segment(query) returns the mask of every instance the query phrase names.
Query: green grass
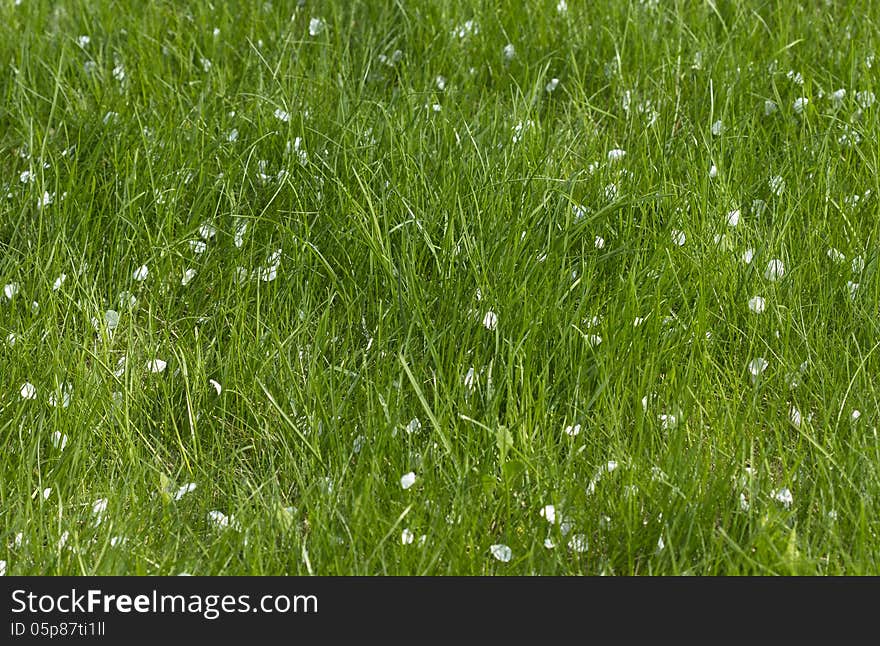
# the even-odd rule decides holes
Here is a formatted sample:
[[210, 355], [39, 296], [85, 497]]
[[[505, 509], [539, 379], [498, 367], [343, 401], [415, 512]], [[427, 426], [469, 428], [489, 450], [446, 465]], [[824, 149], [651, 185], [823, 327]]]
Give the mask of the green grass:
[[[681, 1], [530, 3], [503, 1], [245, 3], [1, 0], [0, 25], [0, 284], [12, 298], [0, 295], [0, 555], [8, 574], [875, 574], [880, 572], [880, 460], [878, 218], [878, 119], [880, 6], [877, 2]], [[785, 263], [779, 281], [765, 276], [772, 258]], [[492, 557], [495, 545], [510, 546], [509, 563]], [[210, 519], [212, 510], [233, 518], [224, 529]], [[767, 368], [754, 379], [748, 366], [759, 357]], [[765, 298], [763, 314], [749, 311], [753, 296]], [[174, 492], [189, 482], [197, 488], [175, 500]], [[154, 358], [167, 362], [162, 373], [147, 369]], [[323, 29], [310, 36], [310, 19], [321, 18]], [[411, 471], [416, 483], [403, 490], [400, 478]]]

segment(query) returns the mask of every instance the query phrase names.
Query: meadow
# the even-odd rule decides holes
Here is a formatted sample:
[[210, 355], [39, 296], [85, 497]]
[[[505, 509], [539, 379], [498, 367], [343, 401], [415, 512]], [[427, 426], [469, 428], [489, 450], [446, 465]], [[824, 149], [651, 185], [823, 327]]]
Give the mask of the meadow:
[[880, 570], [880, 461], [878, 215], [880, 6], [876, 1], [644, 0], [222, 2], [103, 0], [1, 0], [0, 31], [0, 574], [595, 575], [877, 574]]

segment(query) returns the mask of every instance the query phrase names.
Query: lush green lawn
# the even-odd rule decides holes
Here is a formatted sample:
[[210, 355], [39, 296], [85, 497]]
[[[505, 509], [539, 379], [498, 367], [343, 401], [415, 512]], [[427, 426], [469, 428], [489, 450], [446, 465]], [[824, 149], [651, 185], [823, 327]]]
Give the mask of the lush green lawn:
[[697, 1], [507, 1], [229, 2], [1, 0], [0, 37], [0, 556], [7, 574], [741, 574], [879, 573], [880, 517], [878, 204], [878, 2]]

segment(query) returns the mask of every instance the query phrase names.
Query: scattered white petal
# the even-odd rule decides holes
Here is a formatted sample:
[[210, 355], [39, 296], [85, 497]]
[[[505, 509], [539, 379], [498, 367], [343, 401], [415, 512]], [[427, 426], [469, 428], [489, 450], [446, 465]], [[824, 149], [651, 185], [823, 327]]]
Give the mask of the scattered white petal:
[[160, 373], [164, 371], [167, 365], [166, 361], [159, 359], [155, 359], [148, 362], [148, 370], [153, 373]]
[[827, 250], [827, 255], [829, 259], [836, 263], [841, 263], [845, 261], [845, 255], [841, 252], [835, 248], [832, 247]]
[[678, 424], [678, 419], [676, 415], [670, 414], [659, 414], [658, 419], [661, 424], [661, 429], [668, 430], [676, 428]]
[[56, 279], [53, 284], [52, 289], [54, 291], [58, 291], [66, 280], [68, 276], [64, 273], [61, 273]]
[[199, 234], [204, 240], [208, 240], [212, 238], [216, 235], [216, 227], [215, 227], [209, 223], [203, 223], [199, 228]]
[[176, 492], [173, 497], [175, 501], [179, 500], [185, 495], [195, 490], [197, 485], [194, 483], [189, 483], [180, 487]]
[[404, 545], [409, 545], [413, 543], [415, 538], [413, 532], [408, 528], [404, 528], [401, 534], [401, 543]]
[[414, 418], [406, 425], [405, 429], [408, 434], [412, 434], [412, 433], [420, 431], [423, 426], [418, 418]]
[[42, 492], [42, 496], [44, 500], [47, 500], [50, 496], [52, 492], [52, 488], [45, 488]]
[[416, 480], [416, 476], [414, 472], [409, 472], [400, 477], [400, 484], [403, 489], [406, 490], [412, 487]]
[[565, 426], [564, 433], [572, 437], [577, 436], [581, 431], [581, 424], [576, 424], [574, 425]]
[[190, 240], [189, 244], [191, 251], [198, 255], [204, 253], [207, 248], [207, 244], [202, 240]]
[[196, 274], [196, 270], [192, 268], [187, 268], [184, 272], [181, 281], [181, 286], [187, 286], [192, 280]]
[[861, 416], [861, 412], [860, 411], [856, 409], [855, 411], [854, 409], [851, 415], [851, 421], [855, 422], [858, 421]]
[[621, 160], [626, 155], [626, 151], [622, 149], [613, 149], [607, 152], [607, 158], [609, 162], [613, 162]]
[[512, 557], [512, 549], [506, 545], [500, 544], [495, 544], [490, 546], [490, 553], [495, 559], [501, 562], [506, 563], [510, 561]]
[[142, 265], [136, 269], [133, 273], [133, 278], [135, 281], [142, 282], [147, 278], [149, 271], [147, 265]]
[[310, 36], [317, 36], [323, 31], [325, 26], [323, 20], [320, 18], [312, 18], [309, 23], [309, 32]]
[[503, 54], [504, 60], [509, 62], [514, 59], [516, 55], [516, 51], [514, 45], [509, 43], [503, 48]]
[[794, 101], [793, 105], [793, 109], [796, 114], [801, 114], [806, 108], [809, 103], [809, 99], [805, 97], [800, 97]]
[[209, 520], [213, 525], [219, 529], [224, 529], [228, 527], [230, 523], [230, 518], [221, 512], [216, 510], [211, 510], [213, 511], [209, 511], [207, 515]]
[[789, 417], [790, 421], [795, 428], [800, 428], [802, 421], [802, 415], [800, 411], [795, 407], [791, 406], [789, 413]]
[[21, 386], [20, 391], [20, 395], [22, 399], [27, 400], [32, 400], [36, 399], [36, 389], [34, 385], [28, 382], [26, 382]]
[[716, 120], [711, 126], [711, 134], [714, 136], [718, 136], [722, 133], [723, 125], [721, 120]]
[[604, 248], [605, 246], [605, 239], [600, 236], [596, 236], [594, 241], [594, 245], [596, 249], [600, 250]]
[[545, 89], [548, 93], [552, 93], [557, 87], [559, 83], [559, 78], [552, 78], [546, 85]]
[[498, 317], [493, 311], [489, 310], [484, 316], [482, 323], [485, 328], [489, 330], [496, 330]]
[[63, 451], [66, 446], [68, 440], [67, 436], [58, 431], [54, 431], [52, 434], [51, 439], [53, 446], [58, 449]]
[[753, 359], [749, 362], [748, 367], [749, 373], [754, 377], [756, 377], [763, 373], [767, 368], [769, 364], [762, 356], [757, 358]]
[[54, 392], [50, 393], [49, 398], [49, 404], [54, 407], [61, 406], [62, 408], [66, 408], [70, 406], [72, 395], [72, 386], [68, 383], [62, 383], [60, 386], [60, 396]]
[[852, 272], [858, 274], [862, 272], [865, 267], [865, 263], [864, 259], [860, 256], [856, 256], [851, 263], [851, 268]]
[[543, 507], [540, 511], [540, 515], [547, 520], [550, 524], [554, 524], [556, 521], [556, 513], [554, 505], [550, 504]]
[[771, 100], [765, 100], [764, 105], [764, 113], [766, 117], [776, 112], [778, 108], [777, 104]]
[[748, 305], [749, 309], [752, 313], [759, 314], [763, 313], [766, 308], [766, 302], [764, 298], [760, 296], [755, 296], [748, 300]]
[[286, 123], [290, 121], [291, 117], [290, 113], [279, 108], [274, 111], [274, 116], [278, 119]]
[[770, 259], [764, 273], [764, 278], [769, 281], [774, 282], [784, 277], [785, 269], [783, 262], [779, 259]]
[[717, 177], [718, 173], [717, 165], [713, 164], [710, 166], [709, 173], [708, 171], [709, 178], [713, 178]]
[[584, 553], [588, 551], [588, 540], [586, 535], [582, 534], [575, 534], [570, 539], [568, 543], [569, 549], [577, 553]]
[[728, 226], [733, 227], [738, 226], [740, 219], [741, 214], [739, 208], [728, 212], [726, 221]]
[[787, 488], [782, 488], [778, 490], [771, 493], [771, 497], [776, 501], [782, 504], [785, 509], [789, 509], [793, 503], [793, 496], [791, 491]]
[[778, 197], [781, 196], [784, 191], [785, 187], [785, 182], [782, 177], [777, 175], [778, 176], [772, 176], [768, 181], [768, 185], [772, 193]]
[[0, 560], [0, 576], [5, 576], [7, 572], [7, 561], [3, 560]]
[[754, 249], [748, 248], [742, 253], [741, 259], [744, 264], [751, 264], [754, 257]]
[[4, 286], [4, 295], [7, 300], [12, 300], [19, 292], [19, 287], [18, 283], [11, 283]]
[[59, 550], [63, 549], [66, 545], [68, 541], [69, 537], [69, 531], [66, 531], [61, 534], [58, 541], [57, 546]]
[[209, 384], [214, 387], [215, 390], [218, 396], [220, 395], [222, 391], [222, 387], [220, 383], [213, 379], [209, 379]]
[[675, 245], [680, 247], [685, 245], [686, 241], [686, 237], [684, 232], [676, 229], [671, 231], [671, 235], [672, 243]]

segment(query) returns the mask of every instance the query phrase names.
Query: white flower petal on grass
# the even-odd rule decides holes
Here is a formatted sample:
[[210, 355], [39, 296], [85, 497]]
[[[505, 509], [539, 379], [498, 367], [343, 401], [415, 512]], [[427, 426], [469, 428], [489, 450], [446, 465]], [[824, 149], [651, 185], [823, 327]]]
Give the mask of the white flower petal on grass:
[[29, 382], [25, 382], [20, 389], [20, 395], [22, 399], [27, 400], [32, 400], [36, 399], [36, 389], [34, 385]]
[[66, 446], [68, 440], [67, 436], [58, 431], [54, 431], [52, 434], [51, 439], [53, 446], [58, 449], [63, 451]]
[[324, 21], [320, 18], [312, 18], [309, 23], [309, 32], [310, 36], [317, 36], [323, 31], [325, 26]]
[[686, 237], [684, 232], [680, 230], [674, 229], [671, 233], [671, 238], [673, 244], [680, 247], [685, 245], [686, 241]]
[[248, 223], [245, 219], [240, 219], [236, 225], [234, 236], [234, 243], [237, 248], [241, 248], [243, 244], [244, 238], [248, 227]]
[[714, 136], [718, 136], [722, 133], [723, 125], [721, 120], [716, 120], [711, 126], [711, 134]]
[[868, 109], [873, 106], [876, 100], [876, 97], [874, 93], [870, 91], [860, 91], [856, 93], [856, 100], [862, 109]]
[[785, 181], [781, 176], [777, 175], [769, 178], [768, 183], [771, 192], [778, 197], [781, 196], [784, 191], [785, 187]]
[[847, 92], [845, 88], [841, 88], [833, 92], [829, 95], [829, 99], [831, 100], [832, 104], [835, 108], [840, 108], [844, 101]]
[[64, 273], [61, 273], [56, 279], [53, 284], [52, 289], [54, 291], [58, 291], [66, 280], [68, 276]]
[[0, 560], [0, 576], [6, 576], [7, 570], [7, 561], [4, 560]]
[[584, 337], [590, 347], [596, 347], [601, 344], [603, 340], [601, 336], [594, 334], [589, 334]]
[[485, 313], [482, 323], [485, 328], [489, 330], [495, 330], [497, 326], [498, 316], [492, 311], [490, 310]]
[[291, 117], [290, 113], [279, 108], [274, 111], [274, 116], [281, 121], [286, 123], [290, 121]]
[[596, 236], [594, 241], [594, 245], [597, 250], [602, 250], [605, 246], [605, 239], [600, 236]]
[[404, 528], [401, 534], [401, 543], [404, 545], [409, 545], [413, 543], [415, 538], [413, 532], [408, 528]]
[[573, 425], [565, 426], [564, 433], [572, 437], [576, 436], [580, 433], [581, 429], [581, 424], [577, 424]]
[[474, 368], [470, 367], [467, 372], [464, 378], [464, 384], [470, 391], [474, 390], [476, 386], [476, 374]]
[[502, 544], [494, 544], [490, 546], [490, 552], [493, 557], [500, 562], [506, 563], [510, 561], [512, 557], [512, 551], [509, 546]]
[[45, 488], [42, 492], [42, 496], [44, 500], [46, 500], [50, 497], [52, 490], [51, 488]]
[[559, 82], [559, 78], [552, 78], [545, 87], [545, 89], [548, 93], [552, 93], [558, 86]]
[[153, 373], [160, 373], [164, 371], [167, 365], [166, 361], [159, 359], [155, 359], [148, 362], [148, 370]]
[[662, 536], [662, 534], [658, 539], [657, 546], [657, 550], [662, 552], [665, 548], [665, 542]]
[[789, 509], [793, 503], [793, 496], [791, 491], [787, 487], [771, 492], [772, 499], [782, 504], [785, 509]]
[[556, 520], [556, 513], [554, 505], [550, 504], [551, 505], [545, 505], [539, 512], [542, 517], [547, 520], [547, 523], [554, 524]]
[[110, 539], [109, 543], [112, 548], [118, 547], [124, 545], [127, 541], [127, 537], [115, 536]]
[[749, 362], [748, 367], [749, 373], [754, 377], [756, 377], [763, 373], [767, 368], [769, 364], [762, 356], [757, 358], [753, 359]]
[[407, 490], [413, 486], [416, 480], [416, 476], [414, 472], [409, 472], [400, 477], [400, 484], [403, 489]]
[[516, 55], [516, 51], [514, 46], [512, 43], [508, 43], [503, 50], [503, 56], [505, 61], [509, 62], [513, 60]]
[[809, 103], [809, 99], [805, 97], [800, 97], [794, 101], [793, 105], [793, 109], [796, 114], [801, 114], [806, 108]]
[[748, 248], [741, 254], [741, 259], [744, 264], [751, 264], [754, 257], [754, 249]]
[[567, 543], [570, 550], [576, 553], [584, 553], [588, 551], [588, 540], [586, 535], [582, 534], [574, 534]]
[[187, 286], [192, 280], [196, 274], [196, 270], [192, 268], [187, 268], [184, 272], [181, 281], [181, 286]]
[[765, 100], [764, 105], [764, 112], [765, 116], [769, 116], [777, 111], [778, 107], [774, 101], [770, 100]]
[[567, 12], [568, 8], [566, 0], [559, 0], [556, 7], [558, 13], [560, 14], [564, 14]]
[[678, 419], [676, 415], [672, 414], [659, 414], [658, 419], [661, 425], [661, 429], [668, 430], [676, 428], [678, 424]]
[[841, 263], [845, 261], [845, 255], [834, 247], [830, 247], [827, 252], [827, 257], [836, 263]]
[[717, 177], [718, 173], [717, 165], [713, 164], [710, 167], [708, 174], [710, 179]]
[[149, 271], [147, 265], [142, 265], [136, 269], [133, 273], [133, 278], [135, 281], [142, 282], [147, 278]]
[[851, 269], [854, 274], [859, 274], [863, 271], [865, 267], [865, 263], [864, 259], [860, 256], [856, 256], [851, 263]]
[[195, 490], [197, 486], [196, 483], [187, 483], [179, 488], [176, 492], [173, 497], [175, 501], [179, 500], [185, 495]]
[[95, 501], [92, 506], [92, 513], [94, 517], [94, 526], [100, 525], [103, 521], [103, 516], [107, 508], [108, 501], [104, 497]]
[[208, 520], [218, 529], [223, 529], [227, 528], [230, 524], [230, 518], [222, 512], [216, 510], [212, 510], [207, 513]]
[[847, 287], [849, 294], [852, 299], [855, 299], [857, 295], [859, 287], [859, 283], [852, 281], [847, 281]]
[[769, 261], [764, 273], [764, 278], [769, 281], [774, 282], [782, 278], [785, 272], [785, 268], [782, 260], [774, 258]]
[[63, 408], [69, 407], [72, 395], [72, 386], [68, 383], [62, 383], [60, 386], [60, 395], [54, 392], [50, 393], [49, 398], [49, 404], [54, 407], [60, 406]]
[[405, 429], [408, 434], [412, 434], [412, 433], [420, 431], [423, 426], [418, 418], [414, 418], [406, 425]]
[[796, 428], [800, 428], [802, 421], [802, 415], [800, 411], [795, 406], [791, 406], [789, 412], [789, 419], [792, 425], [796, 427]]
[[729, 227], [735, 227], [739, 225], [740, 217], [741, 213], [739, 209], [735, 209], [730, 211], [727, 215], [726, 222]]
[[104, 312], [104, 322], [108, 330], [112, 331], [116, 329], [119, 323], [120, 317], [119, 313], [111, 309]]
[[207, 244], [202, 240], [190, 240], [189, 243], [190, 248], [195, 254], [199, 255], [205, 252], [207, 248]]
[[216, 227], [209, 223], [203, 223], [199, 228], [198, 232], [200, 236], [206, 241], [212, 238], [216, 235]]
[[861, 416], [861, 412], [860, 411], [856, 409], [855, 411], [854, 409], [851, 415], [851, 421], [854, 422], [858, 421]]
[[215, 390], [218, 396], [220, 395], [222, 391], [222, 387], [220, 383], [213, 379], [209, 379], [209, 384], [214, 387]]
[[609, 150], [607, 154], [607, 158], [609, 162], [613, 162], [621, 160], [625, 157], [626, 151], [622, 149], [617, 148]]
[[3, 292], [6, 299], [11, 301], [19, 292], [19, 287], [18, 283], [5, 284]]
[[764, 298], [760, 296], [755, 296], [748, 300], [748, 305], [749, 309], [752, 313], [759, 314], [763, 313], [766, 308], [766, 302]]

